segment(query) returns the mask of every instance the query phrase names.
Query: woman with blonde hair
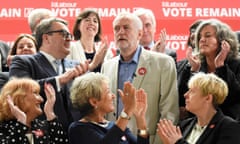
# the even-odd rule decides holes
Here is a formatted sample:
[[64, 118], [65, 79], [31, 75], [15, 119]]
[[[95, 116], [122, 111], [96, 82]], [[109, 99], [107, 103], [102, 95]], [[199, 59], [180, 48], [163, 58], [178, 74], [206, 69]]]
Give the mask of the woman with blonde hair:
[[[75, 79], [71, 88], [71, 99], [74, 107], [76, 107], [81, 113], [83, 117], [79, 120], [72, 123], [69, 128], [69, 140], [70, 144], [132, 144], [149, 144], [149, 135], [147, 130], [147, 126], [145, 117], [147, 106], [147, 96], [143, 89], [137, 90], [134, 88], [130, 82], [126, 82], [124, 86], [123, 90], [119, 90], [123, 103], [123, 110], [121, 114], [116, 121], [108, 121], [105, 117], [107, 113], [113, 112], [114, 108], [114, 100], [116, 96], [110, 91], [108, 78], [103, 74], [91, 72], [84, 75]], [[137, 138], [127, 127], [127, 125], [132, 116], [136, 119], [137, 127], [139, 131]]]
[[172, 122], [169, 120], [164, 119], [159, 121], [158, 126], [158, 134], [165, 144], [225, 144], [240, 143], [240, 139], [239, 135], [240, 131], [240, 124], [229, 116], [225, 116], [222, 112], [218, 107], [221, 103], [222, 104], [227, 97], [228, 93], [228, 88], [226, 82], [214, 74], [212, 73], [207, 74], [203, 73], [197, 73], [189, 80], [188, 85], [189, 89], [184, 95], [186, 103], [186, 109], [195, 115], [195, 117], [189, 118], [180, 122], [180, 126], [174, 126]]
[[53, 87], [49, 84], [45, 83], [44, 88], [47, 98], [47, 100], [44, 106], [44, 111], [47, 120], [43, 121], [36, 118], [43, 113], [40, 105], [43, 101], [43, 98], [39, 95], [40, 89], [39, 84], [35, 81], [31, 79], [27, 78], [13, 78], [7, 82], [3, 88], [0, 95], [0, 123], [1, 121], [0, 130], [0, 142], [10, 144], [29, 144], [52, 143], [56, 143], [63, 144], [68, 143], [67, 134], [63, 130], [62, 125], [57, 121], [57, 117], [54, 112], [53, 108], [56, 100], [55, 95], [55, 91]]

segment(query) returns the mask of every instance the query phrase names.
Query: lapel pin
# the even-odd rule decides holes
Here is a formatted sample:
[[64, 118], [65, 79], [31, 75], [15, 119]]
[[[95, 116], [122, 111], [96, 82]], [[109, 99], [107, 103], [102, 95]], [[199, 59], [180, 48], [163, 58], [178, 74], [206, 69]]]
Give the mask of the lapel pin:
[[42, 137], [44, 134], [42, 130], [38, 129], [36, 130], [31, 131], [37, 136], [35, 137]]
[[138, 74], [141, 75], [145, 75], [147, 72], [146, 68], [144, 67], [142, 67], [138, 69]]
[[215, 127], [215, 126], [216, 125], [212, 124], [209, 126], [211, 129]]

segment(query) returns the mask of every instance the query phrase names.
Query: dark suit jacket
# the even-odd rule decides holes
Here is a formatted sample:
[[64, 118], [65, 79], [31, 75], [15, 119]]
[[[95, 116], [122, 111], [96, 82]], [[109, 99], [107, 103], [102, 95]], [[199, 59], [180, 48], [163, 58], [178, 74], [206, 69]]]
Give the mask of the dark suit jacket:
[[[35, 55], [27, 55], [15, 56], [11, 64], [9, 73], [11, 78], [12, 76], [21, 77], [29, 77], [38, 81], [41, 87], [40, 95], [44, 98], [45, 102], [46, 101], [46, 97], [44, 91], [44, 83], [46, 82], [51, 83], [57, 91], [57, 87], [55, 78], [57, 75], [56, 71], [54, 69], [51, 64], [42, 53], [38, 53]], [[59, 119], [59, 120], [63, 125], [66, 130], [71, 122], [73, 121], [73, 117], [70, 110], [72, 106], [70, 101], [69, 94], [69, 87], [70, 86], [66, 85], [62, 87], [60, 92], [56, 92], [56, 100], [54, 108], [54, 110]], [[65, 70], [65, 67], [74, 67], [74, 61], [63, 60], [62, 65], [63, 63], [63, 70]], [[40, 119], [44, 119], [44, 117], [40, 117]]]
[[[236, 121], [229, 117], [224, 115], [219, 109], [217, 112], [210, 122], [205, 130], [200, 137], [196, 143], [197, 144], [240, 144], [240, 124]], [[197, 118], [195, 117], [184, 120], [184, 121], [181, 122], [180, 127], [183, 135], [183, 139], [181, 139], [175, 144], [187, 144], [187, 142], [185, 140], [187, 137], [191, 132], [195, 125], [197, 121]]]
[[168, 48], [166, 48], [165, 51], [166, 54], [170, 56], [174, 59], [176, 66], [177, 64], [177, 54], [175, 50]]
[[119, 144], [149, 144], [149, 137], [145, 138], [142, 137], [138, 135], [137, 137], [127, 128], [123, 131], [117, 126], [116, 126], [114, 121], [110, 121], [108, 125], [105, 127], [100, 126], [95, 123], [89, 122], [85, 122], [75, 121], [70, 125], [69, 130], [69, 140], [70, 144]]
[[1, 41], [0, 42], [0, 54], [2, 57], [1, 58], [1, 62], [2, 66], [1, 64], [2, 70], [3, 71], [8, 71], [7, 60], [8, 53], [10, 49], [10, 48], [5, 42]]
[[0, 72], [0, 92], [2, 88], [7, 81], [8, 81], [9, 77], [9, 73], [7, 72]]
[[[240, 80], [240, 58], [234, 59], [236, 58], [230, 58], [224, 62], [224, 66], [223, 66], [216, 68], [215, 74], [219, 77], [221, 78], [227, 83], [229, 91], [228, 95], [223, 103], [219, 106], [224, 114], [231, 117], [236, 120], [240, 121], [240, 95], [239, 97], [240, 89], [240, 84], [239, 86]], [[188, 90], [187, 84], [190, 78], [193, 74], [190, 69], [192, 68], [189, 64], [183, 65], [182, 65], [180, 69], [180, 63], [177, 71], [182, 73], [178, 73], [178, 86], [180, 102], [180, 106], [185, 106], [185, 100], [184, 95]], [[204, 59], [201, 63], [200, 72], [208, 73], [206, 60]]]

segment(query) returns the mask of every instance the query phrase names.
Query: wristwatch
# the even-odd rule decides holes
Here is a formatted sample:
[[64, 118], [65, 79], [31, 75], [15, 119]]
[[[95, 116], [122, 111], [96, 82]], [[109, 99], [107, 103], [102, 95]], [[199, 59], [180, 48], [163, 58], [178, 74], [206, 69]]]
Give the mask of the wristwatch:
[[139, 134], [137, 135], [144, 136], [149, 134], [149, 133], [148, 129], [138, 129], [137, 133]]
[[126, 112], [122, 111], [120, 115], [121, 118], [129, 120], [132, 118], [129, 116], [128, 115]]

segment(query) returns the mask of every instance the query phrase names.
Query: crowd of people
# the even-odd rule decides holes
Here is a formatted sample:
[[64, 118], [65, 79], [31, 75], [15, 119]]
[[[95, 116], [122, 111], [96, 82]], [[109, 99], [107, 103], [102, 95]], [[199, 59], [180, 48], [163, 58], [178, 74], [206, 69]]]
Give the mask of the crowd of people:
[[161, 29], [158, 40], [154, 40], [156, 30], [156, 18], [150, 9], [141, 8], [133, 12], [122, 12], [115, 17], [112, 23], [115, 45], [120, 53], [114, 57], [108, 48], [108, 39], [102, 32], [103, 28], [99, 14], [92, 9], [85, 9], [76, 17], [73, 32], [69, 32], [68, 21], [57, 17], [48, 9], [35, 9], [29, 14], [28, 21], [32, 34], [23, 33], [18, 35], [11, 48], [3, 42], [0, 42], [1, 71], [0, 76], [0, 140], [2, 144], [21, 143], [28, 144], [55, 143], [76, 144], [80, 143], [93, 144], [176, 144], [217, 144], [240, 143], [240, 101], [240, 74], [239, 43], [237, 34], [233, 31], [229, 25], [217, 19], [200, 19], [193, 22], [189, 29], [189, 38], [186, 45], [186, 58], [178, 62], [176, 52], [166, 46], [167, 32], [165, 28]]

